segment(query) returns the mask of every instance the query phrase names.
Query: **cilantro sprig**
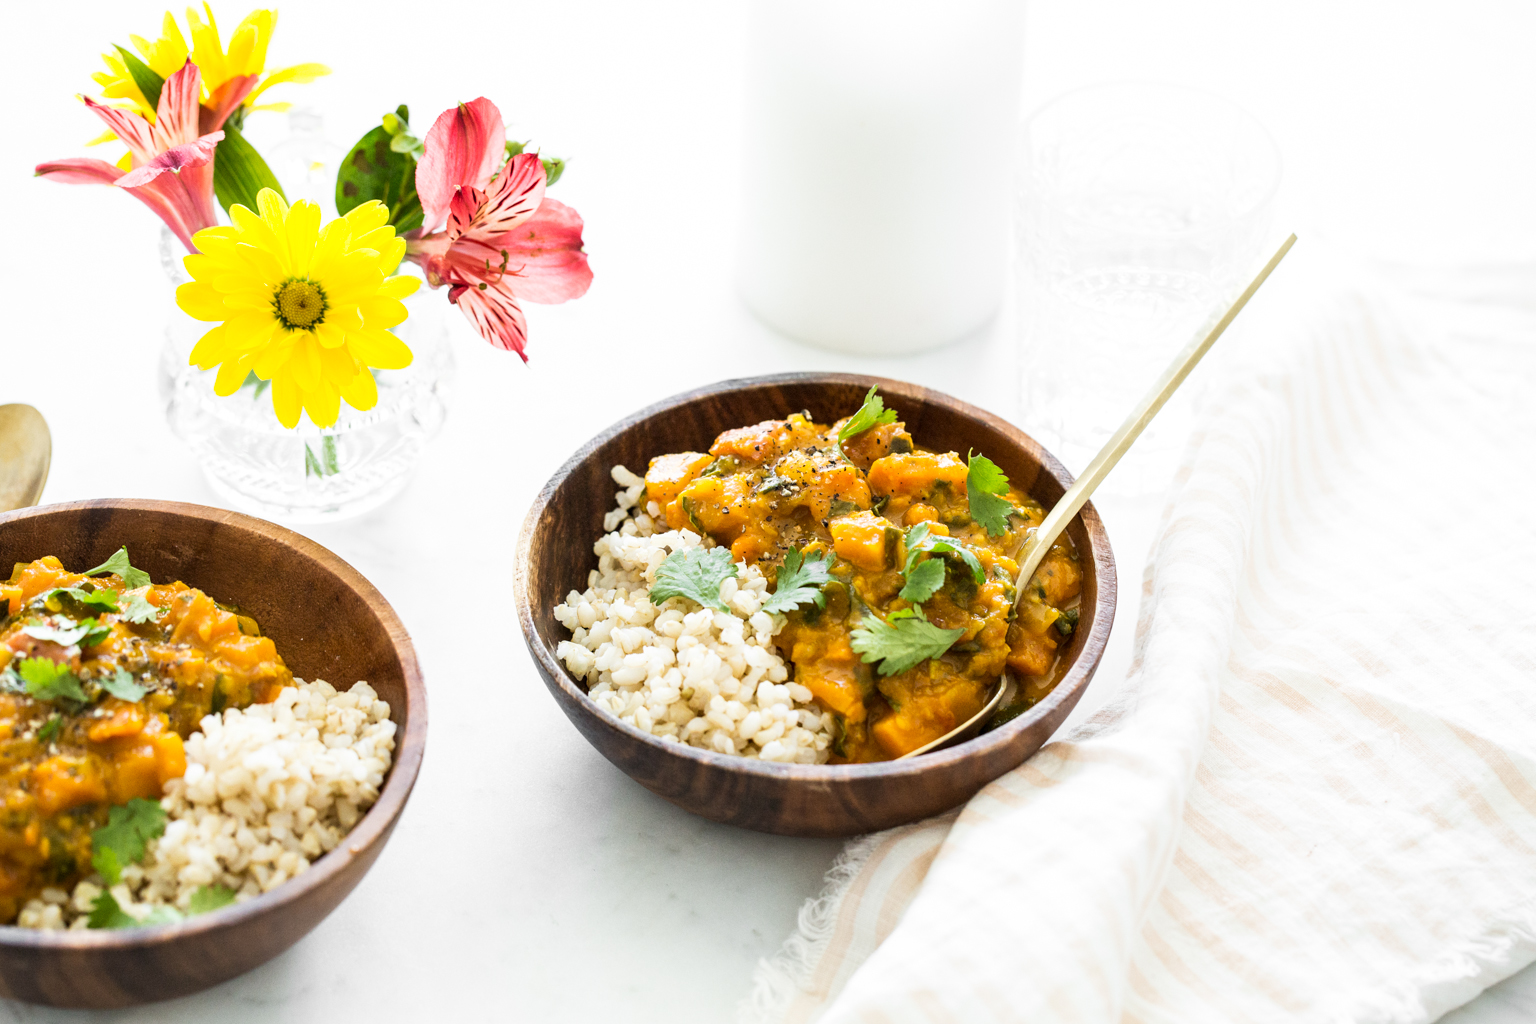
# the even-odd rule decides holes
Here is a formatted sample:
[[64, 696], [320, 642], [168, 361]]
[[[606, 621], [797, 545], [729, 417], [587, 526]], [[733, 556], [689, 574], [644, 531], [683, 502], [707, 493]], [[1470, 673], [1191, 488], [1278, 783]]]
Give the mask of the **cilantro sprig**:
[[110, 807], [108, 824], [92, 832], [92, 864], [110, 885], [116, 885], [120, 881], [122, 868], [129, 864], [136, 863], [143, 857], [148, 842], [164, 833], [167, 816], [159, 802], [141, 798], [133, 798], [124, 805]]
[[103, 573], [115, 573], [121, 577], [129, 589], [136, 589], [148, 585], [152, 582], [149, 574], [133, 567], [130, 562], [128, 552], [124, 545], [102, 564], [82, 574], [90, 577]]
[[973, 452], [968, 454], [967, 495], [971, 517], [985, 528], [989, 536], [996, 537], [1008, 531], [1008, 516], [1016, 510], [1006, 497], [1009, 487], [1009, 478], [997, 465], [987, 458]]
[[154, 926], [179, 923], [191, 917], [229, 906], [235, 902], [235, 892], [224, 886], [201, 886], [189, 896], [188, 910], [185, 914], [169, 906], [154, 906], [141, 921], [122, 909], [110, 891], [103, 891], [93, 903], [88, 925], [92, 929], [117, 929]]
[[104, 691], [120, 699], [130, 702], [138, 702], [148, 692], [147, 688], [135, 682], [132, 674], [124, 669], [118, 668], [112, 676], [102, 677], [99, 681]]
[[984, 582], [985, 574], [979, 559], [964, 543], [954, 538], [933, 534], [928, 523], [922, 522], [911, 528], [905, 536], [907, 556], [903, 572], [909, 580], [917, 564], [918, 556], [922, 554], [937, 555], [951, 555], [963, 562], [970, 571], [975, 582], [979, 585]]
[[66, 648], [77, 644], [83, 648], [95, 645], [106, 639], [110, 632], [110, 627], [93, 616], [77, 623], [59, 615], [54, 621], [25, 626], [20, 630], [23, 634], [39, 640], [55, 643]]
[[898, 595], [902, 599], [914, 604], [920, 604], [930, 599], [944, 584], [946, 577], [946, 564], [942, 558], [934, 557], [917, 564], [906, 573], [906, 583]]
[[798, 548], [787, 551], [783, 564], [778, 573], [775, 591], [763, 603], [762, 610], [772, 613], [787, 612], [798, 606], [812, 601], [819, 607], [825, 607], [826, 598], [821, 588], [832, 579], [830, 570], [833, 560], [831, 553], [826, 553], [823, 558], [804, 559], [802, 552]]
[[883, 399], [877, 394], [878, 386], [872, 386], [859, 410], [845, 423], [838, 433], [838, 441], [841, 443], [878, 425], [896, 422], [897, 411], [885, 409]]
[[97, 589], [88, 591], [77, 586], [67, 588], [55, 588], [41, 594], [37, 599], [46, 606], [49, 601], [59, 595], [67, 596], [83, 606], [97, 608], [107, 612], [114, 612], [118, 610], [117, 594], [109, 589]]
[[851, 645], [866, 664], [878, 663], [878, 672], [883, 677], [894, 675], [908, 670], [928, 659], [942, 656], [964, 633], [964, 629], [944, 629], [928, 622], [919, 606], [894, 613], [884, 622], [872, 617], [851, 631]]
[[164, 609], [149, 602], [143, 593], [135, 592], [125, 593], [125, 603], [121, 606], [120, 613], [123, 618], [130, 623], [139, 624], [158, 621]]
[[38, 744], [43, 745], [50, 743], [56, 738], [62, 727], [63, 717], [55, 713], [36, 731], [36, 740]]
[[650, 592], [650, 601], [658, 605], [670, 597], [684, 597], [704, 607], [729, 612], [729, 608], [719, 595], [720, 587], [726, 579], [739, 576], [729, 548], [717, 547], [708, 549], [694, 548], [670, 553], [657, 570], [655, 583]]
[[79, 680], [69, 668], [50, 659], [33, 657], [21, 659], [13, 665], [16, 674], [23, 683], [26, 694], [40, 700], [51, 700], [66, 699], [83, 704], [87, 699]]

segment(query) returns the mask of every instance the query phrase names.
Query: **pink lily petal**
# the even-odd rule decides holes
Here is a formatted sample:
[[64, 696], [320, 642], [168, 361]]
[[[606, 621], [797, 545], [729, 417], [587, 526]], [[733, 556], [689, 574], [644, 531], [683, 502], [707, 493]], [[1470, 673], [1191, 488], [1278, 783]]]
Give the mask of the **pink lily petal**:
[[146, 184], [163, 173], [176, 172], [210, 163], [213, 159], [218, 142], [225, 136], [221, 129], [187, 144], [174, 146], [164, 151], [148, 162], [127, 173], [118, 181], [118, 185], [125, 188], [135, 188]]
[[199, 129], [201, 89], [200, 68], [190, 60], [164, 81], [157, 105], [156, 121], [151, 130], [158, 152], [192, 142], [202, 134]]
[[416, 169], [417, 192], [423, 207], [424, 227], [427, 231], [437, 230], [445, 221], [456, 190], [465, 185], [485, 190], [505, 157], [505, 131], [499, 109], [486, 98], [480, 97], [444, 112], [438, 117], [424, 140], [425, 151]]
[[231, 113], [239, 107], [258, 84], [259, 75], [234, 76], [220, 86], [209, 98], [209, 102], [200, 109], [199, 131], [206, 134], [220, 129]]
[[82, 98], [86, 106], [100, 117], [113, 132], [128, 146], [134, 157], [136, 163], [143, 163], [153, 159], [158, 151], [151, 127], [145, 119], [136, 113], [98, 103], [87, 96]]
[[583, 221], [575, 210], [557, 201], [546, 198], [533, 216], [513, 230], [490, 243], [509, 252], [507, 273], [516, 277], [510, 284], [520, 299], [543, 304], [556, 304], [580, 297], [587, 291], [593, 278], [587, 256], [582, 250]]
[[113, 164], [95, 158], [74, 158], [39, 164], [35, 169], [35, 175], [64, 183], [93, 184], [113, 184], [124, 175], [123, 171]]
[[447, 232], [450, 239], [455, 240], [466, 235], [473, 239], [488, 239], [510, 231], [535, 213], [543, 199], [545, 190], [545, 173], [538, 155], [523, 153], [509, 160], [492, 182], [487, 193], [472, 187], [462, 187], [456, 192], [450, 205]]
[[458, 305], [483, 338], [498, 348], [515, 352], [526, 362], [527, 325], [524, 315], [514, 296], [502, 287], [482, 284], [473, 286], [461, 284], [449, 289], [449, 301]]

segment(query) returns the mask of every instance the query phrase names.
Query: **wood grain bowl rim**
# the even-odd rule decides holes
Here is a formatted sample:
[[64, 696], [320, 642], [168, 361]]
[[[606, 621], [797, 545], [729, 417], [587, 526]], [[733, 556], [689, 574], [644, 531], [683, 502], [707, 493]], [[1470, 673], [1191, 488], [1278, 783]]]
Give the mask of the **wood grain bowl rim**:
[[514, 589], [519, 621], [529, 649], [543, 673], [576, 701], [588, 718], [624, 738], [642, 741], [654, 751], [735, 773], [815, 783], [880, 778], [897, 779], [921, 774], [1006, 747], [1011, 739], [1069, 699], [1076, 701], [1102, 658], [1113, 622], [1117, 591], [1114, 561], [1105, 528], [1092, 503], [1085, 504], [1078, 516], [1091, 542], [1097, 589], [1094, 623], [1068, 672], [1039, 704], [997, 729], [951, 747], [910, 759], [843, 765], [808, 765], [761, 761], [662, 740], [601, 711], [537, 632], [527, 581], [535, 533], [549, 503], [564, 482], [600, 448], [645, 420], [707, 398], [773, 385], [843, 384], [865, 389], [878, 385], [889, 402], [893, 396], [911, 396], [985, 424], [1036, 456], [1043, 472], [1055, 477], [1065, 490], [1074, 478], [1052, 454], [1030, 436], [1002, 418], [946, 394], [919, 385], [883, 377], [838, 373], [788, 373], [725, 380], [665, 398], [624, 418], [592, 438], [563, 463], [537, 495], [523, 522], [515, 555]]
[[402, 622], [382, 594], [351, 565], [322, 545], [282, 526], [238, 512], [189, 503], [144, 499], [93, 499], [33, 507], [0, 514], [0, 529], [19, 520], [70, 511], [108, 508], [184, 517], [250, 531], [276, 542], [296, 555], [316, 562], [357, 593], [382, 624], [403, 667], [406, 700], [403, 735], [397, 732], [395, 753], [380, 796], [336, 847], [313, 862], [309, 868], [266, 894], [174, 924], [117, 930], [47, 931], [0, 925], [0, 947], [66, 950], [144, 949], [225, 930], [276, 912], [344, 872], [351, 862], [389, 834], [409, 799], [424, 756], [427, 721], [426, 690], [414, 646]]

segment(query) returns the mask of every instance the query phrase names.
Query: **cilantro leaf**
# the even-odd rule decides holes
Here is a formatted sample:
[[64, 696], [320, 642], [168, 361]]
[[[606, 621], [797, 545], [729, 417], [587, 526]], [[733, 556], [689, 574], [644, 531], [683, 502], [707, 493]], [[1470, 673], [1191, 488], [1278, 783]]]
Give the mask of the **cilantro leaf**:
[[968, 456], [967, 493], [971, 517], [986, 529], [989, 536], [1000, 536], [1008, 531], [1008, 517], [1014, 510], [1014, 506], [1006, 498], [1010, 480], [1000, 468], [988, 458], [971, 452]]
[[907, 581], [898, 596], [914, 604], [920, 604], [926, 601], [943, 586], [946, 575], [945, 561], [937, 556], [915, 565], [907, 574]]
[[36, 741], [40, 744], [46, 744], [52, 742], [57, 736], [62, 726], [62, 717], [57, 714], [53, 714], [44, 725], [37, 730]]
[[944, 629], [925, 620], [919, 611], [899, 618], [893, 614], [894, 625], [874, 618], [854, 629], [851, 634], [851, 648], [862, 655], [862, 661], [867, 664], [879, 663], [878, 672], [883, 677], [903, 672], [928, 659], [943, 655], [964, 633], [964, 629]]
[[143, 920], [138, 922], [138, 926], [145, 927], [179, 923], [186, 919], [176, 908], [160, 905], [152, 908]]
[[[78, 644], [83, 648], [100, 643], [110, 634], [110, 627], [102, 623], [96, 618], [89, 618], [75, 624], [60, 616], [55, 624], [44, 623], [22, 627], [21, 632], [36, 639], [55, 643], [63, 647], [69, 647]], [[69, 625], [56, 624], [61, 621]]]
[[126, 600], [121, 609], [120, 613], [125, 620], [131, 623], [139, 624], [158, 621], [164, 610], [149, 602], [143, 594], [138, 592], [130, 592], [125, 595]]
[[92, 904], [92, 910], [88, 920], [88, 927], [92, 929], [116, 929], [138, 927], [139, 922], [122, 910], [120, 906], [109, 891], [103, 891]]
[[825, 596], [820, 588], [831, 580], [830, 568], [833, 560], [830, 552], [820, 559], [804, 560], [800, 549], [792, 549], [786, 553], [783, 565], [778, 573], [775, 592], [767, 598], [761, 609], [771, 613], [786, 612], [802, 604], [813, 601], [819, 607], [825, 607]]
[[193, 916], [213, 911], [234, 904], [236, 894], [234, 890], [224, 886], [209, 886], [205, 885], [197, 888], [189, 897], [188, 916]]
[[904, 538], [908, 553], [903, 572], [909, 579], [916, 566], [918, 555], [924, 553], [932, 555], [952, 555], [965, 563], [970, 570], [974, 580], [979, 585], [984, 582], [985, 574], [978, 557], [962, 542], [953, 538], [931, 534], [929, 523], [923, 522], [910, 529]]
[[895, 422], [897, 417], [895, 410], [886, 410], [882, 399], [877, 393], [877, 386], [872, 386], [859, 410], [845, 423], [838, 433], [838, 441], [841, 443], [878, 425]]
[[99, 608], [108, 612], [118, 611], [117, 594], [109, 589], [98, 589], [89, 591], [76, 587], [70, 588], [55, 588], [45, 592], [36, 599], [44, 603], [45, 607], [48, 601], [58, 595], [67, 595], [83, 606]]
[[99, 566], [82, 574], [90, 576], [102, 573], [115, 573], [123, 579], [129, 589], [135, 589], [151, 584], [151, 579], [149, 574], [133, 567], [125, 545]]
[[124, 669], [118, 668], [113, 676], [104, 677], [99, 680], [103, 689], [108, 693], [123, 700], [131, 702], [138, 702], [148, 692], [147, 688], [135, 682], [132, 674]]
[[16, 666], [16, 671], [25, 684], [25, 690], [28, 695], [40, 700], [52, 700], [64, 698], [83, 703], [87, 700], [77, 677], [66, 666], [45, 658], [24, 658]]
[[684, 597], [704, 607], [729, 612], [729, 607], [719, 597], [720, 586], [727, 579], [739, 576], [729, 548], [717, 547], [709, 549], [696, 548], [674, 552], [667, 557], [657, 571], [655, 583], [651, 589], [650, 600], [657, 606], [670, 597]]
[[143, 857], [148, 841], [161, 835], [165, 829], [166, 813], [158, 802], [142, 798], [132, 798], [126, 805], [110, 807], [108, 824], [92, 832], [93, 864], [110, 885], [118, 884], [122, 867], [127, 864], [136, 863]]

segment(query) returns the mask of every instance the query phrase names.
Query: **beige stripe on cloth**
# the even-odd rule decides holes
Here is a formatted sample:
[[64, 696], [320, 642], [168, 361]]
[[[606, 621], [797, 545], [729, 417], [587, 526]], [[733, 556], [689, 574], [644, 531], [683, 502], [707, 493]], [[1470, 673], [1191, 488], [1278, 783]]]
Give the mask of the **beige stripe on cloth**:
[[1146, 569], [1132, 672], [1110, 704], [952, 814], [850, 843], [779, 958], [762, 964], [741, 1020], [777, 1024], [885, 1024], [1357, 1022], [1428, 1022], [1536, 958], [1536, 339], [1536, 315], [1487, 299], [1454, 320], [1431, 317], [1428, 303], [1354, 290], [1279, 322], [1274, 302], [1244, 340], [1263, 355], [1230, 376], [1187, 451]]

